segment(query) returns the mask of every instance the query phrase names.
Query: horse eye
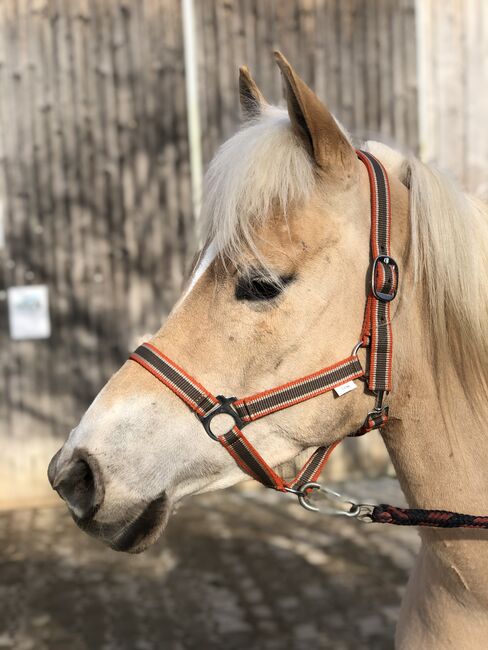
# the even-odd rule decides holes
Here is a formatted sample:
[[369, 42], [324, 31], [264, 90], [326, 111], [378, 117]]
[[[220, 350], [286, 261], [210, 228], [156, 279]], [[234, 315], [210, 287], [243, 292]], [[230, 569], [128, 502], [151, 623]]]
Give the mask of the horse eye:
[[284, 288], [294, 280], [294, 275], [289, 275], [285, 276], [281, 276], [278, 282], [268, 279], [260, 277], [244, 276], [240, 277], [236, 286], [235, 294], [236, 300], [249, 300], [247, 301], [270, 300], [276, 298], [281, 294]]

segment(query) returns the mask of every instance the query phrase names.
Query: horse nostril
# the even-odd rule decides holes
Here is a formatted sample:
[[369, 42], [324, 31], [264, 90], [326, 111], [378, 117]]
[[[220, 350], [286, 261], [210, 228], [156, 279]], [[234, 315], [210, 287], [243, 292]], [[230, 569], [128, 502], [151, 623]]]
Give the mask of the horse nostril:
[[100, 479], [97, 468], [84, 459], [78, 459], [70, 462], [65, 466], [60, 468], [51, 484], [54, 488], [67, 504], [74, 515], [79, 519], [86, 519], [94, 515], [100, 502], [99, 496], [100, 492]]
[[57, 470], [57, 463], [62, 451], [61, 447], [52, 458], [49, 464], [48, 469], [48, 479], [52, 487], [54, 487], [54, 483], [56, 478]]

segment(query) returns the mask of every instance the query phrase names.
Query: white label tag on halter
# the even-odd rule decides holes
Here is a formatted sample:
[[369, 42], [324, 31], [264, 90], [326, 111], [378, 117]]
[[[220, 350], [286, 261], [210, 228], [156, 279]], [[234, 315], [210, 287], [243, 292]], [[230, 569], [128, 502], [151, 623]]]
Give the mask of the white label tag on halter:
[[356, 384], [353, 380], [349, 380], [349, 381], [345, 383], [334, 388], [334, 392], [335, 392], [337, 396], [341, 396], [357, 388]]

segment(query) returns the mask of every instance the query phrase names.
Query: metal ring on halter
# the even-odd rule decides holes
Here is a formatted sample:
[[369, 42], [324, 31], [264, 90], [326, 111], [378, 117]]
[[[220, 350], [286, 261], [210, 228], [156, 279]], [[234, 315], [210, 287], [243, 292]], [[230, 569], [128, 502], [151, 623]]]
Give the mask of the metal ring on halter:
[[[366, 348], [367, 346], [361, 341], [359, 341], [354, 347], [352, 351], [352, 356], [357, 356], [358, 352], [361, 348]], [[368, 380], [368, 376], [365, 371], [364, 374], [358, 378], [361, 382], [362, 381], [366, 382]]]
[[290, 493], [298, 497], [299, 497], [303, 494], [302, 493], [301, 489], [293, 488], [285, 486], [284, 489], [285, 492]]
[[233, 418], [235, 426], [242, 430], [247, 423], [242, 420], [233, 406], [234, 402], [237, 401], [237, 397], [226, 397], [222, 395], [216, 395], [218, 402], [211, 411], [203, 415], [196, 415], [202, 424], [206, 432], [213, 440], [218, 441], [218, 437], [211, 429], [211, 423], [214, 417], [224, 414]]
[[[398, 288], [398, 265], [394, 259], [390, 255], [380, 254], [374, 259], [371, 274], [371, 287], [372, 293], [376, 299], [382, 302], [391, 302], [396, 297]], [[378, 290], [376, 286], [376, 273], [379, 264], [390, 267], [395, 274], [396, 272], [396, 280], [392, 289], [391, 293], [386, 293]]]
[[373, 413], [377, 412], [375, 413], [381, 412], [384, 408], [384, 399], [386, 392], [387, 391], [381, 390], [380, 390], [376, 392], [376, 396], [374, 408], [372, 412]]
[[375, 506], [370, 504], [359, 504], [359, 511], [357, 515], [357, 519], [362, 522], [367, 523], [373, 523], [373, 513]]
[[357, 356], [358, 351], [363, 347], [365, 347], [364, 343], [361, 341], [359, 341], [354, 347], [352, 351], [352, 356]]

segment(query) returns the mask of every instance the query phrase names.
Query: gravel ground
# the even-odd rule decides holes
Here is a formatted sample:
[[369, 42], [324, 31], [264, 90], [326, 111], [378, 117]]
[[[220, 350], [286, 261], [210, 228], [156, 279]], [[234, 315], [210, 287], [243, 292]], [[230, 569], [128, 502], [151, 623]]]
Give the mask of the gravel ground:
[[[419, 541], [415, 530], [364, 524], [354, 521], [311, 514], [297, 506], [294, 499], [261, 489], [247, 488], [195, 497], [184, 504], [172, 519], [162, 540], [143, 555], [133, 556], [115, 553], [78, 531], [64, 508], [47, 508], [0, 513], [0, 649], [29, 650], [279, 650], [382, 650], [391, 649], [399, 603]], [[391, 478], [378, 481], [348, 484], [348, 494], [403, 503], [397, 485]]]

